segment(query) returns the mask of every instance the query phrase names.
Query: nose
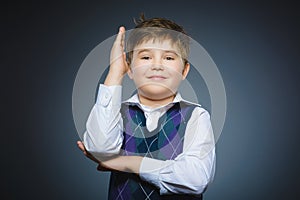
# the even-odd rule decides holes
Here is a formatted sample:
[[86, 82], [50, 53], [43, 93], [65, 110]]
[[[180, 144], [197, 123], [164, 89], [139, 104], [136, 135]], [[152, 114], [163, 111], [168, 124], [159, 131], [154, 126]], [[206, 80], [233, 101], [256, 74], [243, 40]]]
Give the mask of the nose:
[[151, 69], [154, 70], [163, 70], [164, 68], [164, 66], [162, 64], [162, 60], [160, 59], [154, 59], [154, 61], [151, 66]]

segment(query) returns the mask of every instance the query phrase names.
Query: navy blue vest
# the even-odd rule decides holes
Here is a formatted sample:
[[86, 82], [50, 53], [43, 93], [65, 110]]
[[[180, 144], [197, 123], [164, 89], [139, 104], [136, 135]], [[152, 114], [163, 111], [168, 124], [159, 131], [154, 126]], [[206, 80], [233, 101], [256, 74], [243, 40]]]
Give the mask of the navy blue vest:
[[[164, 115], [159, 118], [158, 125], [156, 129], [150, 132], [146, 127], [146, 119], [142, 110], [136, 105], [132, 105], [122, 104], [121, 111], [123, 122], [124, 131], [123, 132], [124, 138], [122, 148], [121, 155], [139, 155], [162, 160], [173, 159], [182, 152], [183, 148], [184, 136], [187, 123], [196, 105], [181, 102], [179, 103], [175, 103]], [[178, 199], [182, 200], [187, 199], [202, 199], [202, 196], [198, 197], [187, 195], [159, 195], [159, 189], [153, 185], [140, 179], [138, 175], [130, 173], [113, 171], [111, 174], [109, 192], [109, 200], [138, 200], [142, 199], [161, 200], [170, 199], [174, 200]]]

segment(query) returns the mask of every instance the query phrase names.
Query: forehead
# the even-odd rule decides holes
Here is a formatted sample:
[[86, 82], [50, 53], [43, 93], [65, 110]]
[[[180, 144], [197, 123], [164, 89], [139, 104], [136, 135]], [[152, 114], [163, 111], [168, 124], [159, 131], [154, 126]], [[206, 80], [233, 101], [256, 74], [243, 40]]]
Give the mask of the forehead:
[[180, 50], [176, 44], [169, 39], [165, 40], [157, 40], [153, 39], [151, 40], [145, 41], [140, 44], [139, 44], [134, 47], [134, 51], [144, 50], [146, 49], [150, 49], [168, 51], [173, 51], [179, 54]]

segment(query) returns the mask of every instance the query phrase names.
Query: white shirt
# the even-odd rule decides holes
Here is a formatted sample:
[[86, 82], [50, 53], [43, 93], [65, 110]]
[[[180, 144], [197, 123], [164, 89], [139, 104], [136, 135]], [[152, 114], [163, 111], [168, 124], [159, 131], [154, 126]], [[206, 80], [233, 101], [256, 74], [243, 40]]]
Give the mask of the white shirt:
[[[211, 125], [209, 113], [199, 105], [194, 109], [186, 127], [183, 146], [183, 152], [177, 156], [174, 160], [168, 160], [164, 161], [147, 157], [143, 158], [139, 172], [141, 179], [153, 184], [159, 188], [161, 195], [174, 193], [181, 194], [193, 194], [198, 195], [203, 193], [208, 184], [212, 181], [215, 171], [215, 146], [213, 133]], [[115, 155], [119, 153], [123, 142], [123, 122], [120, 110], [121, 106], [122, 86], [107, 86], [100, 84], [97, 100], [90, 114], [86, 124], [86, 131], [83, 137], [83, 141], [87, 151], [91, 152], [99, 161], [105, 157]], [[136, 104], [144, 111], [147, 129], [150, 131], [156, 128], [159, 117], [163, 115], [174, 103], [182, 101], [186, 102], [178, 92], [172, 103], [156, 108], [151, 108], [140, 104], [137, 94], [123, 103]]]

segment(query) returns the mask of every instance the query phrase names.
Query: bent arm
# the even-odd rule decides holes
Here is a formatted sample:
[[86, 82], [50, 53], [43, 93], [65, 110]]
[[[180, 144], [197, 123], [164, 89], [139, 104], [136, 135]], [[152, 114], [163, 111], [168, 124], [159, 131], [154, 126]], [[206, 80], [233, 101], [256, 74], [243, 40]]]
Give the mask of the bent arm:
[[200, 108], [196, 108], [193, 112], [191, 119], [188, 123], [185, 137], [183, 153], [178, 156], [173, 160], [169, 160], [163, 161], [146, 157], [142, 160], [139, 174], [142, 179], [155, 185], [160, 189], [160, 194], [170, 194], [174, 193], [181, 194], [190, 194], [199, 195], [204, 192], [208, 184], [212, 181], [215, 170], [215, 145], [214, 138], [209, 115], [208, 112]]
[[215, 168], [215, 153], [213, 149], [212, 152], [204, 158], [200, 159], [198, 155], [183, 155], [179, 158], [175, 160], [169, 160], [163, 161], [150, 158], [144, 158], [142, 161], [140, 171], [140, 177], [144, 180], [149, 182], [158, 187], [161, 195], [174, 193], [179, 194], [188, 194], [199, 195], [204, 192], [206, 188], [211, 181], [214, 174]]
[[179, 194], [189, 194], [198, 195], [204, 192], [208, 184], [212, 181], [215, 170], [215, 143], [208, 112], [196, 108], [192, 115], [191, 119], [188, 123], [186, 132], [183, 152], [173, 160], [167, 160], [165, 161], [146, 157], [136, 156], [118, 156], [106, 160], [102, 162], [103, 166], [112, 170], [129, 172], [138, 174], [144, 180], [158, 187], [161, 195], [174, 193]]

